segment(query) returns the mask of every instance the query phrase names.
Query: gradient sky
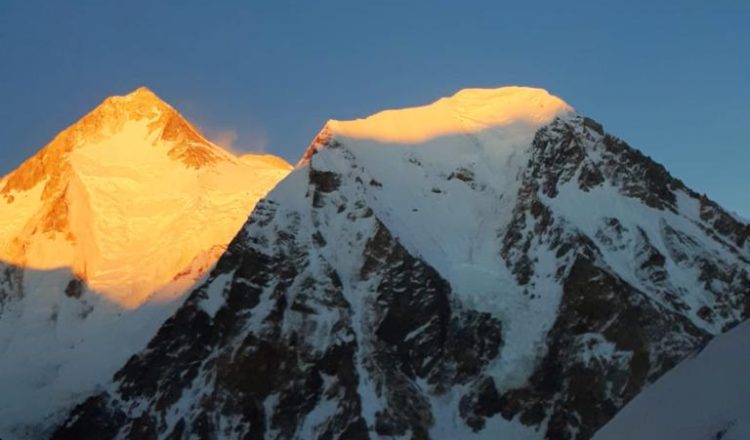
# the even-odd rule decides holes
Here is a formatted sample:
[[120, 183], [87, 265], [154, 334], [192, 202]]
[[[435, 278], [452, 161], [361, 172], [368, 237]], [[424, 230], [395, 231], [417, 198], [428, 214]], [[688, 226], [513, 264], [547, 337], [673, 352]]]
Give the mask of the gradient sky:
[[697, 191], [706, 193], [730, 209], [750, 218], [750, 2], [737, 0], [697, 1], [518, 1], [514, 2], [426, 1], [295, 1], [56, 1], [0, 0], [0, 174], [5, 174], [109, 95], [126, 93], [145, 84], [189, 118], [213, 140], [232, 141], [236, 150], [265, 150], [294, 162], [328, 118], [349, 119], [364, 116], [382, 109], [423, 104], [466, 87], [525, 85], [547, 88], [583, 113], [602, 122], [606, 129], [653, 157]]

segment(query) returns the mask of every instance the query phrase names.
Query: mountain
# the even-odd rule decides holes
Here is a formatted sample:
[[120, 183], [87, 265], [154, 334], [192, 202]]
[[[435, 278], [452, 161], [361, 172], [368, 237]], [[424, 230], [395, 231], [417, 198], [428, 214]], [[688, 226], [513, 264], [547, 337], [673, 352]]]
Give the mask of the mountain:
[[55, 432], [53, 439], [121, 438], [439, 438], [588, 439], [644, 388], [714, 337], [747, 318], [750, 308], [750, 226], [671, 176], [664, 168], [544, 90], [510, 87], [490, 90], [469, 89], [419, 108], [385, 111], [361, 120], [328, 122], [291, 173], [263, 199], [212, 270], [154, 336], [147, 348], [130, 358], [106, 388], [83, 401]]
[[57, 136], [52, 142], [0, 182], [2, 201], [0, 240], [0, 258], [10, 263], [42, 270], [67, 267], [110, 300], [127, 308], [136, 307], [149, 299], [154, 291], [172, 282], [176, 274], [186, 269], [215, 246], [223, 246], [235, 235], [256, 202], [286, 174], [290, 167], [280, 159], [270, 156], [254, 155], [238, 158], [209, 142], [178, 113], [145, 87], [126, 96], [109, 98], [93, 111]]
[[723, 335], [718, 336], [704, 349], [676, 367], [636, 397], [594, 436], [596, 440], [661, 439], [675, 438], [687, 440], [741, 440], [750, 438], [750, 397], [748, 393], [750, 382], [747, 372], [750, 367], [750, 352], [747, 348], [750, 335], [750, 322], [745, 322]]
[[292, 168], [281, 159], [264, 155], [235, 156], [208, 141], [177, 112], [145, 87], [126, 96], [110, 97], [90, 113], [55, 137], [49, 144], [0, 181], [0, 390], [0, 438], [29, 436], [25, 426], [39, 427], [112, 375], [134, 352], [142, 349], [165, 319], [176, 309], [192, 285], [210, 269], [247, 218], [254, 205]]

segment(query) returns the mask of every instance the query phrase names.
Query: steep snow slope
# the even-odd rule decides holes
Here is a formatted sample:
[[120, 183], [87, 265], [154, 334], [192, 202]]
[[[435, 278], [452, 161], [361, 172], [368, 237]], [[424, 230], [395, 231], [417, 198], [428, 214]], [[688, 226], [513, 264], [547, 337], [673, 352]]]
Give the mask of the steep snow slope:
[[247, 437], [252, 438], [427, 438], [588, 438], [637, 393], [712, 337], [747, 317], [750, 286], [750, 228], [668, 174], [666, 170], [543, 90], [523, 88], [463, 91], [428, 106], [387, 112], [354, 122], [330, 121], [305, 153], [298, 167], [263, 200], [211, 273], [152, 339], [147, 349], [130, 359], [107, 389], [82, 403], [54, 436], [59, 439], [112, 437], [131, 438]]
[[7, 281], [0, 291], [0, 438], [26, 437], [24, 425], [43, 428], [49, 419], [108, 377], [133, 353], [142, 348], [163, 321], [175, 310], [186, 291], [210, 269], [239, 229], [256, 202], [287, 174], [291, 167], [276, 157], [252, 154], [238, 158], [207, 141], [173, 109], [144, 87], [126, 96], [108, 98], [100, 106], [63, 132], [15, 171], [0, 180], [0, 265]]
[[750, 438], [750, 342], [750, 323], [746, 322], [712, 341], [704, 350], [680, 364], [630, 402], [616, 417], [594, 436], [595, 440], [650, 440], [673, 439], [696, 440], [742, 440]]

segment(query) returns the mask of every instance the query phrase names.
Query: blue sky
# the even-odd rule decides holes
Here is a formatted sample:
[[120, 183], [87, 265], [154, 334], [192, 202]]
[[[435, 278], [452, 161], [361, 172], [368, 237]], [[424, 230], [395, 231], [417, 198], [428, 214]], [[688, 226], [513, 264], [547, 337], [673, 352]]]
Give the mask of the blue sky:
[[750, 218], [750, 139], [750, 3], [742, 1], [528, 1], [524, 2], [420, 1], [323, 1], [315, 2], [255, 1], [64, 1], [2, 0], [0, 4], [0, 174], [5, 174], [109, 95], [126, 93], [142, 84], [151, 88], [212, 137], [236, 136], [234, 148], [269, 151], [294, 162], [328, 118], [347, 119], [367, 115], [382, 109], [423, 104], [466, 87], [526, 85], [546, 88], [660, 162], [698, 192], [705, 192], [730, 209]]

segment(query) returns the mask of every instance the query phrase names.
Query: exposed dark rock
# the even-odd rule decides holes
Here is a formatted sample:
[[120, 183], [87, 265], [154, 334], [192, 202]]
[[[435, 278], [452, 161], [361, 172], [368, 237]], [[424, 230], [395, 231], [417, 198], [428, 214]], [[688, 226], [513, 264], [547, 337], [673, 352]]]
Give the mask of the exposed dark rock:
[[704, 195], [700, 197], [700, 216], [702, 220], [708, 223], [721, 235], [728, 238], [739, 248], [743, 248], [750, 238], [750, 224], [743, 224], [735, 218], [724, 211], [714, 202]]
[[0, 262], [0, 316], [1, 318], [5, 309], [13, 302], [20, 298], [23, 293], [23, 276], [24, 272], [22, 268]]
[[81, 280], [77, 278], [72, 278], [68, 284], [65, 289], [65, 295], [71, 298], [79, 299], [82, 296], [84, 288], [84, 284]]
[[115, 438], [126, 419], [126, 415], [119, 411], [110, 411], [105, 395], [100, 395], [88, 398], [85, 402], [77, 406], [74, 412], [87, 414], [85, 418], [71, 419], [62, 426], [54, 433], [52, 437], [59, 440], [107, 439], [111, 438]]
[[[501, 414], [508, 419], [518, 415], [522, 423], [534, 425], [549, 417], [546, 439], [586, 439], [614, 415], [616, 411], [639, 392], [645, 384], [664, 373], [677, 362], [702, 345], [710, 337], [682, 316], [668, 311], [588, 259], [578, 258], [572, 267], [564, 283], [563, 298], [558, 319], [547, 337], [549, 347], [540, 367], [532, 376], [528, 386], [510, 391], [502, 396]], [[617, 355], [610, 358], [596, 358], [597, 347], [603, 344], [612, 347]], [[601, 335], [601, 339], [589, 339], [589, 335]]]
[[453, 172], [448, 176], [448, 180], [457, 179], [466, 183], [474, 182], [475, 176], [472, 170], [465, 168], [459, 168]]
[[430, 267], [407, 253], [403, 247], [394, 240], [383, 226], [379, 225], [373, 237], [366, 246], [363, 275], [367, 276], [374, 272], [384, 275], [378, 287], [374, 310], [378, 323], [375, 332], [372, 373], [381, 372], [382, 387], [389, 383], [386, 393], [387, 409], [379, 414], [375, 432], [381, 435], [402, 435], [409, 430], [416, 436], [426, 435], [433, 422], [426, 393], [415, 386], [413, 380], [423, 378], [438, 391], [447, 389], [454, 385], [474, 380], [483, 367], [497, 356], [502, 342], [500, 323], [488, 314], [474, 311], [463, 311], [451, 298], [451, 287]]
[[459, 410], [462, 417], [470, 428], [476, 432], [481, 430], [485, 425], [485, 420], [497, 414], [502, 410], [503, 404], [496, 388], [494, 382], [491, 378], [485, 378], [484, 380], [476, 382], [474, 389], [463, 397], [459, 405]]

